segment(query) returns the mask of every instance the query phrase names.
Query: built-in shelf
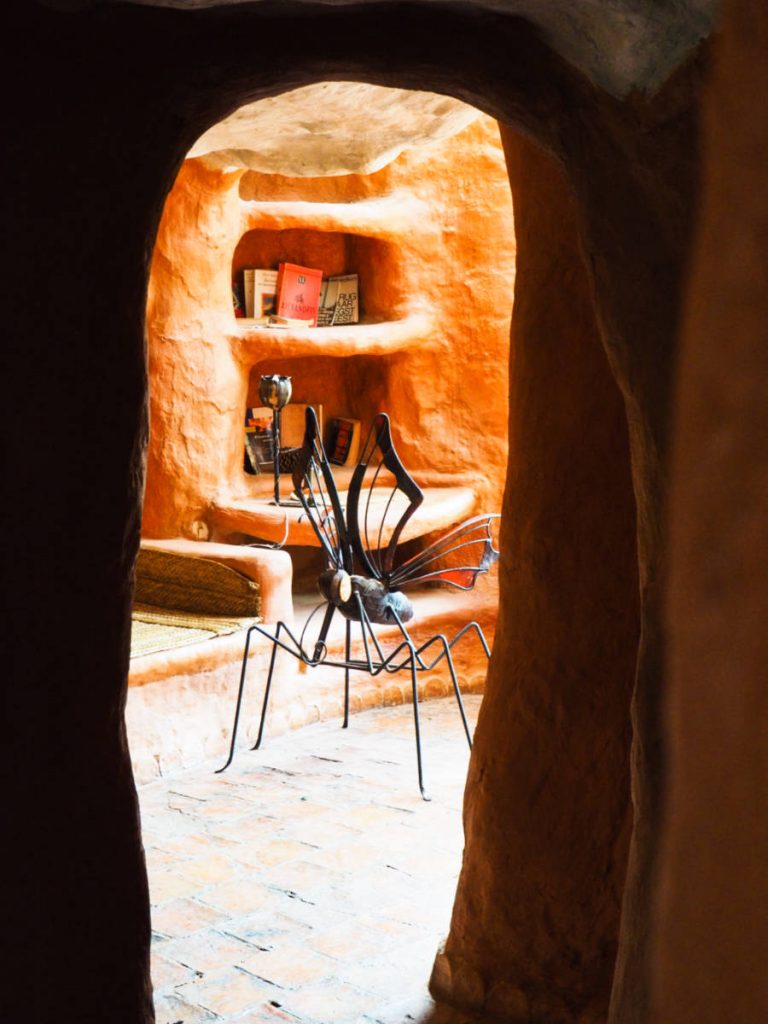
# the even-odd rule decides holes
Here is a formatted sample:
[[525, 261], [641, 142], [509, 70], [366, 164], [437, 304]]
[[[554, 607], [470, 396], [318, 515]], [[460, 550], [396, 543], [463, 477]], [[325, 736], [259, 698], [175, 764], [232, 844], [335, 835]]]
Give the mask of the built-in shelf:
[[[269, 500], [272, 489], [271, 477], [266, 476], [257, 480], [253, 487], [260, 492], [257, 496], [242, 498], [225, 497], [212, 503], [209, 518], [219, 535], [240, 534], [273, 542], [284, 540], [287, 531], [286, 543], [291, 545], [320, 546], [308, 518], [301, 507], [276, 506]], [[462, 486], [424, 488], [424, 501], [406, 525], [401, 536], [402, 542], [415, 539], [438, 530], [443, 530], [468, 517], [474, 509], [476, 498], [473, 488]], [[399, 517], [395, 500], [386, 518], [380, 542], [383, 546], [387, 543]], [[389, 488], [381, 488], [381, 496], [378, 501], [383, 515], [390, 493]], [[287, 497], [291, 488], [290, 475], [281, 477], [281, 490]], [[369, 522], [375, 522], [377, 498], [374, 492]], [[346, 498], [346, 492], [342, 490], [340, 497], [343, 505]], [[374, 530], [378, 538], [378, 522]]]
[[321, 356], [342, 357], [360, 355], [384, 356], [416, 348], [435, 347], [439, 342], [439, 335], [434, 330], [434, 320], [429, 314], [418, 312], [394, 321], [364, 322], [358, 324], [328, 327], [285, 328], [269, 328], [253, 320], [241, 319], [234, 322], [230, 340], [233, 349], [245, 361], [260, 361], [268, 357]]
[[406, 192], [401, 191], [391, 195], [345, 203], [337, 203], [302, 201], [243, 201], [241, 207], [241, 220], [243, 232], [255, 229], [274, 230], [306, 229], [331, 232], [345, 231], [375, 237], [385, 237], [417, 231], [427, 234], [437, 230], [432, 211], [424, 201]]

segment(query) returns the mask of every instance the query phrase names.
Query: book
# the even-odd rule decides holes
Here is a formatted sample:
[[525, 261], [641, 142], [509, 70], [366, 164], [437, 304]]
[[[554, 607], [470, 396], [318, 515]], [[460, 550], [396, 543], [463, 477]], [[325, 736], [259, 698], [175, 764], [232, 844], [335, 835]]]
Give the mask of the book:
[[273, 462], [274, 454], [273, 415], [271, 408], [267, 407], [246, 408], [245, 425], [245, 439], [246, 471], [255, 474], [261, 474], [264, 466]]
[[263, 320], [276, 312], [276, 305], [278, 271], [270, 269], [256, 269], [254, 273], [254, 318]]
[[333, 464], [343, 466], [352, 464], [356, 461], [359, 449], [360, 433], [360, 420], [344, 418], [335, 418], [331, 420], [330, 429], [329, 461]]
[[[281, 415], [281, 448], [287, 448], [298, 447], [302, 445], [306, 426], [306, 403], [291, 403], [283, 408]], [[316, 415], [321, 437], [323, 430], [323, 405], [315, 403], [311, 403]]]
[[342, 324], [354, 324], [359, 321], [358, 274], [350, 274], [337, 277], [337, 293], [332, 321], [333, 325]]
[[254, 304], [254, 273], [253, 269], [247, 268], [243, 270], [243, 293], [245, 313], [245, 317], [249, 318], [253, 318]]
[[319, 300], [319, 306], [317, 318], [317, 326], [332, 326], [333, 317], [338, 289], [338, 283], [336, 278], [327, 278], [323, 280]]
[[236, 318], [245, 318], [245, 310], [244, 291], [243, 286], [240, 282], [234, 281], [232, 285], [232, 294], [234, 314]]
[[317, 316], [317, 326], [323, 326], [358, 323], [359, 318], [358, 275], [354, 274], [332, 276], [323, 282], [320, 305]]
[[284, 262], [279, 265], [277, 285], [277, 300], [275, 313], [281, 317], [292, 319], [309, 320], [312, 327], [316, 325], [322, 274], [321, 270]]
[[245, 316], [249, 318], [263, 319], [275, 312], [277, 288], [278, 272], [271, 269], [245, 268], [243, 272], [243, 281]]

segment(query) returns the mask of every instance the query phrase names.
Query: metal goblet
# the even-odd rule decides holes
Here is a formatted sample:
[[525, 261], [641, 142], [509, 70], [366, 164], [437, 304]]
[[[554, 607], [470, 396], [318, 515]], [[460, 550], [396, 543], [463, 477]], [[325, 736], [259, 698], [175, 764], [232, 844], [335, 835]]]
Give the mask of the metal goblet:
[[273, 412], [273, 456], [274, 478], [274, 501], [276, 505], [280, 505], [279, 480], [280, 470], [279, 466], [280, 456], [280, 418], [281, 410], [289, 403], [292, 393], [292, 381], [290, 376], [273, 374], [261, 376], [259, 386], [259, 397], [262, 404], [271, 408]]

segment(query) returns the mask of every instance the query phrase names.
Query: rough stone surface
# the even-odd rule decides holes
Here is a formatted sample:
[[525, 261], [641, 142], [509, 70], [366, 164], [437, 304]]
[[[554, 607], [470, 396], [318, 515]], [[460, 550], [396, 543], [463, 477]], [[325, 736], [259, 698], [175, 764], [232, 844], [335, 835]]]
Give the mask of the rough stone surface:
[[[475, 0], [466, 4], [469, 9], [499, 11], [507, 16], [523, 18], [539, 28], [554, 50], [600, 86], [618, 96], [624, 96], [632, 89], [656, 90], [712, 30], [717, 0], [668, 0], [663, 5], [647, 0], [604, 0], [599, 5], [589, 0]], [[138, 4], [189, 9], [238, 5], [248, 0], [128, 0]], [[361, 0], [322, 0], [329, 5], [344, 6]], [[69, 0], [79, 7], [84, 0]], [[297, 0], [301, 3], [315, 0]]]
[[736, 0], [727, 6], [706, 115], [707, 140], [702, 211], [683, 328], [670, 525], [670, 582], [667, 611], [670, 634], [670, 675], [666, 722], [670, 745], [670, 782], [655, 935], [656, 979], [653, 1022], [714, 1024], [726, 1020], [755, 1024], [768, 1020], [768, 819], [764, 809], [768, 786], [768, 706], [766, 684], [768, 657], [768, 403], [766, 399], [768, 298], [768, 128], [765, 118], [749, 116], [752, 103], [768, 88], [768, 10], [759, 0]]
[[583, 1013], [605, 1014], [615, 954], [629, 827], [629, 703], [635, 671], [637, 635], [637, 590], [634, 512], [623, 405], [601, 346], [579, 247], [574, 207], [562, 175], [550, 157], [520, 139], [507, 136], [508, 161], [515, 200], [519, 252], [510, 379], [510, 464], [503, 520], [499, 628], [506, 640], [494, 650], [470, 768], [465, 803], [466, 850], [450, 934], [431, 981], [434, 996], [472, 1009], [500, 1013], [504, 1019], [580, 1020]]
[[264, 173], [275, 173], [290, 177], [321, 177], [326, 175], [371, 174], [383, 168], [405, 150], [450, 136], [465, 128], [480, 116], [476, 109], [445, 96], [389, 89], [357, 83], [324, 82], [246, 105], [208, 130], [192, 147], [188, 157], [206, 156], [206, 165], [223, 169], [241, 167]]

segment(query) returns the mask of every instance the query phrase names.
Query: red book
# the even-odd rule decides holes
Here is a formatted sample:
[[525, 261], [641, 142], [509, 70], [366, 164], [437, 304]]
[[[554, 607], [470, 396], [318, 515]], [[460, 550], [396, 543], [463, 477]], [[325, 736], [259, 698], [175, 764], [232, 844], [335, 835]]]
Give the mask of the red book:
[[277, 315], [293, 319], [310, 320], [313, 327], [316, 325], [320, 290], [322, 279], [322, 270], [305, 267], [288, 263], [280, 263], [277, 284]]

